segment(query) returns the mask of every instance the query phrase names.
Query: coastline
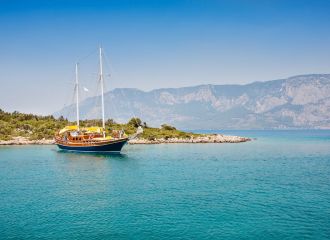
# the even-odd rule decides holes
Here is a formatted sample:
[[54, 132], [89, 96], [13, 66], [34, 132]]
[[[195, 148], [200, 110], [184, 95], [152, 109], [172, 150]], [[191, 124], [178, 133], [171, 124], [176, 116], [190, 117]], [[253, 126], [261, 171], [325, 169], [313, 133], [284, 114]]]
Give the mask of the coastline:
[[[138, 144], [163, 144], [186, 143], [240, 143], [250, 141], [252, 140], [249, 138], [237, 136], [231, 136], [219, 134], [208, 134], [203, 136], [192, 138], [169, 138], [167, 139], [163, 138], [151, 140], [141, 138], [131, 139], [128, 143], [133, 145]], [[54, 139], [29, 140], [28, 138], [24, 137], [15, 137], [11, 140], [3, 141], [5, 140], [0, 140], [0, 145], [51, 145], [55, 144]]]
[[170, 138], [166, 139], [162, 138], [153, 140], [151, 140], [140, 138], [134, 139], [129, 141], [129, 144], [159, 144], [186, 143], [240, 143], [250, 141], [252, 140], [249, 138], [237, 136], [231, 136], [219, 134], [206, 134], [208, 135], [191, 138]]
[[11, 140], [0, 140], [0, 145], [50, 145], [55, 144], [55, 143], [54, 139], [50, 139], [32, 140], [27, 139], [29, 138], [23, 137], [13, 137], [13, 139]]

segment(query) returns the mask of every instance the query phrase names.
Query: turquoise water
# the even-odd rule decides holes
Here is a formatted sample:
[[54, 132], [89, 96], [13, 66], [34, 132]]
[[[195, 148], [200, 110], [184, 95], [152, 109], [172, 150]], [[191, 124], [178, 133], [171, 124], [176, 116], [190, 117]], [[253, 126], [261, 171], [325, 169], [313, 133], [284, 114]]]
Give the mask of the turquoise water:
[[238, 144], [186, 144], [125, 146], [124, 154], [109, 156], [58, 152], [55, 146], [22, 146], [0, 147], [0, 239], [186, 239], [330, 239], [330, 131], [226, 131], [230, 133], [257, 138], [253, 142]]

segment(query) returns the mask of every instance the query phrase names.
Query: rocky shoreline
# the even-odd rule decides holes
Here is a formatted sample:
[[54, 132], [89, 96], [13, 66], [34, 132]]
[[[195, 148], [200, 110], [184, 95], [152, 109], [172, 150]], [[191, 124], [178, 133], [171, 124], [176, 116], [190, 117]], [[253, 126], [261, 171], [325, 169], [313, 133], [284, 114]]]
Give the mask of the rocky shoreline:
[[139, 138], [135, 139], [129, 141], [129, 144], [158, 144], [177, 143], [238, 143], [250, 141], [252, 140], [249, 138], [242, 137], [236, 136], [229, 136], [218, 134], [208, 134], [208, 135], [192, 138], [171, 138], [165, 139], [163, 138], [151, 140]]
[[13, 137], [13, 139], [11, 140], [0, 140], [0, 145], [50, 145], [55, 143], [54, 139], [50, 139], [32, 140], [27, 139], [29, 138], [23, 137]]
[[[243, 137], [235, 136], [229, 136], [218, 134], [210, 134], [202, 136], [193, 138], [169, 138], [167, 139], [163, 138], [151, 140], [140, 138], [133, 139], [128, 142], [130, 144], [166, 144], [171, 143], [169, 144], [176, 143], [238, 143], [250, 141], [252, 139]], [[5, 141], [0, 140], [0, 145], [51, 145], [56, 143], [53, 139], [31, 140], [27, 138], [23, 137], [13, 137], [13, 139]]]

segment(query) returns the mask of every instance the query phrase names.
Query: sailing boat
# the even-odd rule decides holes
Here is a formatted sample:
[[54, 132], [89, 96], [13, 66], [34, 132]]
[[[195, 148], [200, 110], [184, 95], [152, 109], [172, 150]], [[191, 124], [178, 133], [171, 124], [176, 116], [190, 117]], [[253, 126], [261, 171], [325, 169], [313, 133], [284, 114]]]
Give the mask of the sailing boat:
[[[124, 145], [128, 142], [129, 138], [123, 131], [117, 131], [111, 136], [106, 136], [105, 127], [104, 100], [104, 81], [103, 77], [102, 54], [102, 48], [99, 48], [99, 60], [100, 64], [99, 69], [99, 77], [101, 88], [102, 117], [102, 127], [80, 127], [79, 122], [79, 91], [78, 68], [78, 64], [76, 64], [75, 72], [76, 74], [75, 82], [76, 94], [76, 125], [72, 126], [67, 126], [59, 131], [55, 136], [55, 141], [58, 147], [63, 150], [75, 151], [84, 152], [120, 152]], [[142, 131], [142, 128], [139, 128], [136, 135]]]

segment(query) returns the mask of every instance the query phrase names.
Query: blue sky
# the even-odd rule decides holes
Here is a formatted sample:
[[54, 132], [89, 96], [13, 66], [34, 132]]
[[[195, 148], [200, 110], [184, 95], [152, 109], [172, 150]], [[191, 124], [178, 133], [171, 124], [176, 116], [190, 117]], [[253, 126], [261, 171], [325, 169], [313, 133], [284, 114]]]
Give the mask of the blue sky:
[[165, 87], [178, 87], [205, 84], [239, 84], [283, 78], [295, 75], [310, 73], [330, 73], [330, 1], [278, 0], [237, 0], [225, 1], [217, 0], [131, 1], [122, 0], [114, 1], [57, 0], [51, 1], [31, 1], [0, 0], [0, 108], [9, 111], [16, 110], [44, 114], [52, 113], [72, 101], [72, 83], [74, 79], [74, 65], [77, 60], [81, 61], [81, 83], [92, 90], [96, 84], [97, 62], [97, 47], [101, 43], [106, 52], [106, 70], [112, 74], [112, 78], [107, 79], [107, 89], [119, 87], [132, 87], [147, 90]]

